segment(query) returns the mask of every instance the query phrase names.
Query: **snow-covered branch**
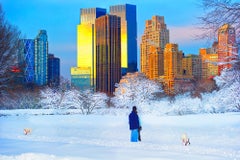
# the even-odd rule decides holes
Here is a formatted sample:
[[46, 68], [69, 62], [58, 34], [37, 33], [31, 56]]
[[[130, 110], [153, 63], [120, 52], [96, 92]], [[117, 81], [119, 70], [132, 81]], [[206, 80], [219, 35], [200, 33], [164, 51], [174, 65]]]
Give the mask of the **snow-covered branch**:
[[118, 107], [131, 107], [128, 105], [138, 105], [138, 106], [144, 103], [154, 99], [156, 93], [163, 92], [161, 84], [151, 80], [147, 79], [144, 75], [144, 74], [136, 72], [137, 73], [129, 73], [121, 79], [120, 83], [115, 85], [117, 86], [116, 90], [114, 93], [115, 97], [112, 98], [113, 103]]

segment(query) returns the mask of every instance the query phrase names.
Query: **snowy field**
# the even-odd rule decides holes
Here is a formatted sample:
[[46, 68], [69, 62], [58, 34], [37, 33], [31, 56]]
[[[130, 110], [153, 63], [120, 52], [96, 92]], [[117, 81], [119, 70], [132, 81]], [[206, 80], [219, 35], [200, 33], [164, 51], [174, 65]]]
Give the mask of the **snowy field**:
[[[0, 160], [240, 160], [240, 113], [210, 114], [202, 114], [179, 116], [162, 116], [140, 115], [142, 123], [142, 142], [136, 143], [129, 142], [128, 115], [88, 115], [90, 116], [76, 114], [70, 115], [45, 115], [23, 114], [16, 114], [15, 111], [8, 111], [8, 115], [0, 116]], [[181, 135], [186, 132], [190, 138], [191, 146], [186, 146], [182, 145], [181, 140]], [[30, 128], [32, 132], [28, 135], [24, 135], [23, 128]]]

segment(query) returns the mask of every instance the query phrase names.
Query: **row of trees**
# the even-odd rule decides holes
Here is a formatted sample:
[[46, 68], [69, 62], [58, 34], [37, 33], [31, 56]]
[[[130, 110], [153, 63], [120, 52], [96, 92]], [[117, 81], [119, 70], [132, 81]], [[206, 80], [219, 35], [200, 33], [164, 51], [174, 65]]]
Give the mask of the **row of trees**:
[[166, 114], [175, 114], [204, 113], [214, 113], [230, 111], [240, 111], [240, 72], [235, 67], [228, 70], [224, 70], [220, 76], [215, 77], [216, 84], [218, 89], [211, 92], [201, 93], [201, 98], [191, 96], [191, 93], [187, 92], [182, 94], [176, 95], [174, 99], [169, 100], [169, 97], [160, 96], [163, 92], [161, 85], [156, 82], [148, 80], [142, 73], [135, 73], [125, 75], [120, 83], [115, 85], [118, 87], [113, 97], [109, 97], [103, 93], [94, 92], [90, 90], [80, 91], [73, 88], [65, 89], [59, 89], [47, 87], [36, 92], [23, 92], [11, 93], [11, 97], [7, 97], [5, 100], [5, 107], [10, 108], [35, 108], [52, 109], [58, 112], [60, 111], [66, 114], [73, 108], [74, 113], [86, 114], [97, 113], [109, 110], [109, 108], [116, 109], [122, 109], [122, 111], [128, 112], [131, 107], [135, 105], [138, 106], [140, 112], [155, 114], [153, 113]]
[[82, 114], [88, 114], [92, 113], [94, 109], [99, 108], [105, 108], [113, 106], [119, 108], [123, 108], [127, 106], [137, 105], [141, 105], [142, 103], [156, 99], [158, 93], [162, 93], [163, 91], [160, 84], [157, 83], [148, 79], [141, 73], [130, 73], [123, 77], [120, 83], [115, 85], [117, 88], [114, 97], [108, 97], [105, 93], [95, 92], [91, 90], [86, 90], [82, 91], [75, 88], [70, 88], [66, 87], [67, 83], [63, 83], [57, 88], [53, 88], [47, 87], [39, 89], [35, 89], [34, 91], [21, 91], [13, 92], [5, 97], [3, 107], [13, 109], [16, 108], [25, 108], [62, 109], [79, 109]]

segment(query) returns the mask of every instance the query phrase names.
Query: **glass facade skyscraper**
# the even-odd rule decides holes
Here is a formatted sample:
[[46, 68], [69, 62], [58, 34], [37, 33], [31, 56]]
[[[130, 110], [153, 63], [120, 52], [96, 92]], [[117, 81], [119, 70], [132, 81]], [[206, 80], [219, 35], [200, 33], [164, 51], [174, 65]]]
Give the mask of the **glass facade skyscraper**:
[[106, 15], [100, 17], [96, 19], [96, 90], [98, 91], [107, 93], [108, 95], [112, 95], [115, 89], [115, 83], [119, 83], [121, 76], [121, 34], [120, 17], [118, 17], [114, 15]]
[[[73, 85], [77, 86], [81, 89], [91, 88], [96, 89], [96, 81], [97, 77], [96, 68], [97, 63], [96, 54], [96, 49], [97, 45], [96, 38], [96, 22], [98, 18], [106, 16], [106, 9], [100, 8], [89, 8], [85, 9], [81, 9], [80, 18], [80, 23], [77, 27], [77, 66], [71, 68], [71, 81]], [[123, 5], [110, 6], [110, 12], [108, 17], [115, 16], [120, 18], [120, 43], [120, 47], [121, 53], [118, 58], [120, 59], [121, 65], [121, 76], [129, 72], [137, 72], [137, 33], [136, 10], [136, 5], [125, 4]], [[109, 45], [107, 42], [104, 44]], [[113, 23], [110, 20], [109, 23]], [[112, 34], [113, 36], [117, 34]]]
[[34, 69], [35, 73], [35, 83], [40, 86], [45, 85], [47, 84], [48, 78], [48, 39], [46, 30], [40, 30], [39, 33], [35, 39], [35, 57], [34, 55], [35, 61], [35, 65]]
[[96, 60], [95, 55], [96, 57], [95, 36], [95, 19], [99, 17], [106, 14], [106, 9], [98, 8], [89, 8], [85, 9], [81, 9], [80, 12], [80, 23], [77, 27], [77, 67], [72, 67], [71, 70], [71, 80], [74, 85], [83, 88], [95, 87], [95, 83], [96, 73], [95, 68]]
[[53, 54], [48, 54], [48, 84], [51, 86], [55, 86], [55, 87], [59, 85], [60, 83], [60, 59], [56, 57], [55, 58]]
[[20, 49], [19, 60], [19, 61], [21, 68], [23, 68], [24, 79], [23, 82], [27, 84], [34, 83], [34, 53], [35, 43], [33, 39], [22, 39], [20, 43], [21, 43]]
[[136, 5], [124, 4], [125, 5], [120, 5], [110, 6], [110, 14], [112, 15], [116, 15], [120, 17], [121, 17], [121, 59], [122, 75], [126, 74], [128, 72], [136, 72], [137, 70], [137, 30], [136, 11]]

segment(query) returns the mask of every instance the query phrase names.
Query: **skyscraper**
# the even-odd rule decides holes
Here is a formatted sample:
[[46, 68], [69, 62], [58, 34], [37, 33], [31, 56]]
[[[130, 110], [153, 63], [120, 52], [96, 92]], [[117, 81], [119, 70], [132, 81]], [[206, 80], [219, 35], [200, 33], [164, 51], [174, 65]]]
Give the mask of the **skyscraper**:
[[219, 28], [218, 33], [218, 46], [217, 51], [219, 64], [218, 65], [218, 74], [220, 74], [223, 69], [226, 68], [231, 68], [232, 66], [231, 61], [237, 57], [238, 49], [237, 50], [236, 38], [235, 29], [231, 26], [229, 24], [225, 24]]
[[35, 39], [35, 57], [34, 55], [35, 61], [35, 65], [34, 69], [35, 73], [35, 83], [40, 86], [45, 85], [47, 84], [48, 78], [48, 39], [46, 30], [40, 30], [39, 33]]
[[19, 57], [19, 60], [20, 66], [23, 70], [24, 78], [23, 82], [27, 84], [31, 84], [34, 83], [34, 52], [35, 44], [33, 39], [22, 39], [21, 42]]
[[137, 30], [136, 11], [136, 5], [124, 4], [125, 5], [120, 5], [110, 6], [110, 14], [112, 15], [116, 15], [120, 17], [121, 17], [121, 59], [122, 75], [124, 75], [128, 72], [136, 72], [137, 70]]
[[96, 54], [95, 47], [96, 49], [95, 34], [95, 19], [99, 17], [106, 14], [106, 9], [98, 8], [89, 8], [85, 9], [81, 9], [80, 12], [80, 23], [77, 27], [77, 67], [72, 67], [71, 70], [71, 81], [77, 86], [81, 88], [84, 88], [95, 87], [95, 83], [96, 73], [95, 69], [96, 65], [96, 57], [95, 59]]
[[166, 93], [169, 94], [174, 94], [174, 87], [175, 79], [178, 78], [182, 78], [182, 59], [183, 55], [182, 51], [180, 51], [178, 50], [178, 46], [177, 44], [167, 43], [164, 50], [164, 80], [166, 85], [165, 90]]
[[[145, 24], [145, 28], [144, 33], [142, 37], [140, 46], [141, 62], [141, 72], [143, 72], [148, 78], [153, 74], [149, 72], [154, 71], [152, 70], [149, 65], [149, 56], [151, 52], [151, 46], [155, 47], [159, 52], [158, 53], [163, 55], [164, 48], [167, 43], [169, 43], [169, 31], [164, 21], [164, 17], [162, 16], [153, 16], [151, 20], [147, 20]], [[158, 78], [158, 76], [160, 76], [164, 74], [163, 71], [164, 65], [163, 63], [158, 65], [159, 72], [158, 70], [159, 75], [155, 75], [157, 76], [152, 78]], [[164, 57], [160, 55], [159, 57], [160, 59]], [[160, 60], [160, 62], [163, 62], [163, 60]]]
[[48, 54], [48, 84], [51, 86], [55, 86], [55, 87], [59, 85], [60, 83], [60, 59], [56, 57], [55, 58], [53, 54]]
[[107, 93], [108, 95], [112, 95], [115, 89], [115, 83], [119, 83], [119, 82], [121, 78], [121, 34], [120, 17], [118, 17], [114, 15], [106, 15], [100, 17], [96, 19], [96, 74], [96, 90], [98, 91]]

